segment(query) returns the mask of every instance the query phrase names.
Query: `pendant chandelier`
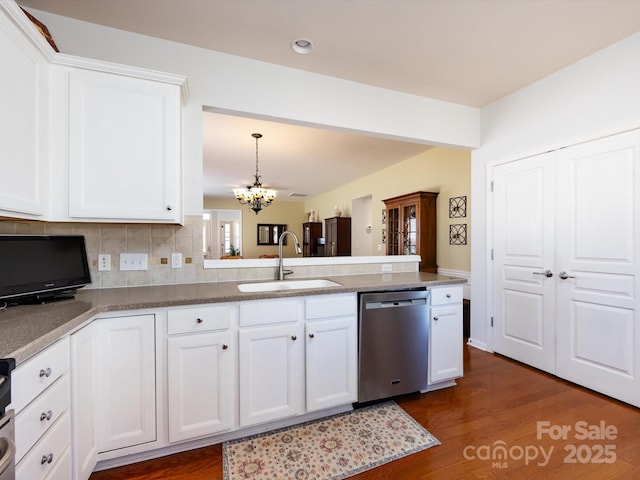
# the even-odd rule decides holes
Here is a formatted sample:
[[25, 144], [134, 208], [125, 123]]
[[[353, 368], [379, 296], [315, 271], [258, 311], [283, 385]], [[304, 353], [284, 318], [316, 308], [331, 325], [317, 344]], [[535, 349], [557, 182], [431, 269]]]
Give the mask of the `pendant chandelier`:
[[245, 190], [240, 188], [232, 190], [235, 196], [242, 205], [246, 204], [257, 214], [264, 208], [270, 205], [277, 196], [277, 191], [262, 188], [258, 167], [258, 139], [263, 136], [259, 133], [253, 133], [252, 136], [256, 142], [256, 166], [255, 177], [253, 185], [247, 186]]

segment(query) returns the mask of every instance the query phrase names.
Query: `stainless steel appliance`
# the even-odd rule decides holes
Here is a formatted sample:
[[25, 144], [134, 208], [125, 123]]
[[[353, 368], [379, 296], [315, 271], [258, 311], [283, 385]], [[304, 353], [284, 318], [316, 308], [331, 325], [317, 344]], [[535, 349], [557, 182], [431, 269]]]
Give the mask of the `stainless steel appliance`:
[[15, 361], [11, 359], [0, 360], [0, 480], [15, 480], [15, 437], [14, 414], [13, 410], [5, 410], [11, 401], [11, 372], [15, 366]]
[[13, 410], [9, 410], [0, 416], [0, 480], [15, 480], [15, 446], [14, 442], [15, 436]]
[[362, 403], [417, 391], [423, 389], [427, 383], [429, 329], [428, 306], [429, 291], [424, 290], [413, 290], [359, 294], [359, 369], [358, 402]]

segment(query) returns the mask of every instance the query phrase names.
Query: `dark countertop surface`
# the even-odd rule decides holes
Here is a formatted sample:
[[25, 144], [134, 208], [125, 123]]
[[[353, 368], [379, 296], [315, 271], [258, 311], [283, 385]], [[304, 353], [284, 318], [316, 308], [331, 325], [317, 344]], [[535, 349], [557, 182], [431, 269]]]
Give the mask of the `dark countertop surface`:
[[[340, 283], [341, 286], [271, 292], [260, 292], [242, 293], [236, 286], [241, 283], [257, 283], [252, 281], [236, 282], [224, 282], [102, 289], [86, 289], [78, 291], [74, 299], [45, 304], [12, 306], [0, 310], [0, 358], [13, 357], [18, 365], [75, 329], [99, 313], [225, 302], [251, 301], [261, 299], [352, 292], [381, 291], [466, 283], [466, 279], [420, 272], [407, 273], [394, 273], [334, 276], [321, 277]], [[287, 280], [302, 280], [305, 278], [290, 278]]]

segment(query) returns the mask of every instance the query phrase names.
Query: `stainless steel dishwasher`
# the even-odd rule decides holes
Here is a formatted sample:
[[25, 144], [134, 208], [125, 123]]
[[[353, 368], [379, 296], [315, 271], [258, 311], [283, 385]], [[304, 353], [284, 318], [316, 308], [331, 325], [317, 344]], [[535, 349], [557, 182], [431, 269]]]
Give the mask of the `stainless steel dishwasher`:
[[359, 294], [359, 367], [358, 402], [362, 403], [417, 391], [423, 389], [427, 383], [429, 333], [428, 300], [429, 292], [425, 290], [413, 290]]

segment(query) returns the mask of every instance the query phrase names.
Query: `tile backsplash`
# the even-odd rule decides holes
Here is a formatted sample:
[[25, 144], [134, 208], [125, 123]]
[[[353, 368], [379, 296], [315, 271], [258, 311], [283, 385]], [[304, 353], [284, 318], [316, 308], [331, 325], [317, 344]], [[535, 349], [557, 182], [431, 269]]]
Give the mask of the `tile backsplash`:
[[[217, 280], [216, 271], [204, 270], [202, 249], [203, 241], [202, 230], [203, 224], [201, 215], [185, 216], [184, 225], [118, 224], [82, 223], [53, 223], [10, 219], [0, 220], [0, 234], [71, 234], [84, 235], [91, 274], [92, 284], [85, 288], [101, 288], [205, 282]], [[148, 257], [148, 269], [144, 271], [119, 271], [119, 253], [146, 253]], [[97, 262], [99, 254], [111, 254], [111, 271], [98, 271]], [[181, 253], [183, 260], [182, 268], [175, 269], [171, 268], [171, 253]]]
[[[230, 263], [226, 268], [204, 268], [203, 257], [203, 223], [201, 215], [185, 216], [184, 225], [72, 223], [54, 223], [9, 219], [0, 219], [0, 234], [73, 234], [85, 236], [92, 284], [84, 288], [105, 288], [211, 282], [276, 279], [277, 262], [273, 261], [274, 266], [266, 267], [233, 268]], [[295, 277], [308, 277], [381, 273], [380, 262], [368, 263], [363, 256], [361, 262], [350, 264], [299, 266], [291, 266]], [[146, 253], [148, 257], [148, 266], [146, 271], [120, 271], [120, 253]], [[393, 272], [405, 272], [418, 271], [418, 261], [393, 263]], [[111, 256], [111, 271], [98, 271], [98, 254], [107, 254]], [[183, 268], [171, 268], [171, 253], [182, 253]]]

